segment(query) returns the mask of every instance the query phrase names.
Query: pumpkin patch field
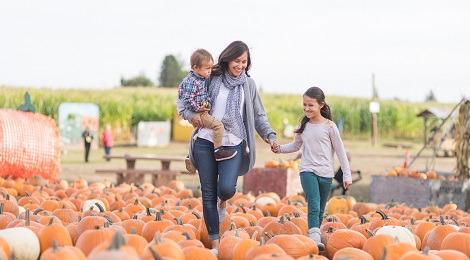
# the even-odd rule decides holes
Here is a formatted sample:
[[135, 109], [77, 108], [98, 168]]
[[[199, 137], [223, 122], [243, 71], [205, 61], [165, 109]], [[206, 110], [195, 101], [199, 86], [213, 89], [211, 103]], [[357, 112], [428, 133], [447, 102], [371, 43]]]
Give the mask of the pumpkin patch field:
[[[106, 181], [90, 183], [80, 177], [72, 181], [60, 180], [50, 184], [40, 177], [34, 176], [27, 179], [0, 178], [0, 259], [217, 259], [209, 249], [211, 245], [204, 222], [200, 197], [196, 198], [181, 180], [173, 180], [164, 186], [156, 187], [147, 182], [141, 185], [123, 184], [116, 186]], [[380, 204], [358, 202], [353, 196], [335, 196], [328, 201], [323, 221], [320, 228], [325, 251], [319, 252], [318, 247], [307, 235], [307, 203], [302, 195], [293, 195], [282, 198], [272, 191], [255, 195], [237, 192], [227, 205], [227, 216], [220, 224], [220, 243], [218, 259], [453, 259], [470, 259], [470, 215], [451, 203], [441, 208], [434, 206], [415, 208], [396, 203]]]

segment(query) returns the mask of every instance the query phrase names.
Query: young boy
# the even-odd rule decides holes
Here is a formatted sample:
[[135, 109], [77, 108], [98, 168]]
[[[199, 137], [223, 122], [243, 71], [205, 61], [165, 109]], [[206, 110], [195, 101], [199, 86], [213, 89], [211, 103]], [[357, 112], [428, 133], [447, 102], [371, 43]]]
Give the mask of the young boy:
[[[221, 161], [233, 158], [237, 153], [237, 151], [227, 149], [222, 146], [222, 138], [224, 131], [224, 126], [219, 120], [208, 113], [210, 110], [210, 99], [209, 94], [205, 85], [205, 79], [210, 77], [212, 67], [214, 63], [212, 55], [207, 51], [203, 49], [198, 49], [190, 56], [191, 70], [183, 80], [178, 89], [178, 99], [182, 100], [186, 108], [194, 112], [201, 113], [201, 119], [204, 127], [213, 130], [214, 152], [216, 161]], [[186, 169], [190, 172], [194, 173], [196, 170], [188, 158], [185, 159]]]

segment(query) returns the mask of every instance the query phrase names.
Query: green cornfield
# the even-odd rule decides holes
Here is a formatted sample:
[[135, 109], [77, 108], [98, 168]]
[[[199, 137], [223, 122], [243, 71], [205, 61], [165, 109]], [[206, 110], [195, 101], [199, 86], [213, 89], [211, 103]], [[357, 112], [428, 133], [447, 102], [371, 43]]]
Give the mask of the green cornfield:
[[[118, 88], [102, 90], [80, 89], [48, 89], [44, 88], [38, 89], [0, 86], [0, 108], [15, 109], [24, 102], [24, 93], [29, 92], [33, 104], [36, 108], [36, 112], [44, 114], [53, 118], [58, 122], [58, 107], [63, 102], [96, 103], [100, 110], [100, 127], [109, 124], [115, 129], [119, 129], [117, 139], [123, 141], [130, 139], [133, 128], [141, 121], [172, 121], [175, 111], [175, 101], [177, 97], [177, 88]], [[420, 112], [429, 107], [444, 107], [451, 108], [456, 104], [426, 103], [416, 103], [394, 100], [377, 100], [380, 104], [380, 111], [377, 115], [377, 123], [380, 137], [387, 139], [418, 139], [423, 137], [423, 119], [415, 116]], [[370, 137], [372, 126], [372, 117], [369, 111], [370, 99], [333, 96], [329, 96], [326, 100], [333, 112], [334, 122], [343, 119], [343, 138], [359, 138]], [[288, 120], [289, 124], [295, 126], [302, 115], [302, 95], [284, 94], [275, 94], [263, 92], [260, 95], [272, 127], [281, 134], [284, 127], [284, 119]]]

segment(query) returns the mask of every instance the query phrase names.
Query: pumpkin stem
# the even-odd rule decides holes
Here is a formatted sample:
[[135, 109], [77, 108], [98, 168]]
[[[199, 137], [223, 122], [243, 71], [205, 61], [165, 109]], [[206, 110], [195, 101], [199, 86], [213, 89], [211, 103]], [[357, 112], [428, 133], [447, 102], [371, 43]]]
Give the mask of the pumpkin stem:
[[359, 223], [362, 225], [367, 223], [368, 221], [365, 217], [361, 215], [362, 216], [357, 217], [359, 218], [361, 222]]
[[329, 227], [328, 228], [327, 233], [333, 233], [334, 232], [334, 228], [331, 226]]
[[440, 222], [442, 225], [446, 225], [445, 221], [442, 215], [440, 217]]
[[191, 240], [191, 239], [190, 235], [186, 232], [182, 232], [182, 236], [183, 234], [186, 238], [186, 240]]
[[235, 230], [237, 229], [235, 222], [232, 220], [230, 220], [230, 229], [228, 230], [232, 230], [230, 231]]
[[458, 226], [460, 226], [457, 220], [452, 216], [449, 218]]
[[197, 212], [195, 211], [190, 212], [198, 218], [196, 219], [201, 219], [201, 215]]
[[158, 254], [158, 252], [151, 247], [149, 247], [149, 251], [150, 251], [155, 260], [160, 260], [164, 259]]
[[[265, 244], [265, 240], [263, 236], [261, 236], [260, 239], [260, 246], [266, 245]], [[269, 235], [268, 233], [267, 235]]]
[[270, 239], [273, 237], [273, 236], [268, 233], [269, 232], [264, 232], [264, 235]]
[[30, 210], [29, 208], [27, 209], [26, 210], [25, 216], [26, 214], [25, 220], [25, 224], [26, 226], [30, 226]]
[[100, 213], [104, 213], [105, 211], [105, 210], [100, 203], [95, 202], [95, 204], [98, 208]]
[[388, 254], [387, 248], [385, 245], [383, 248], [383, 252], [381, 257], [380, 260], [386, 260], [387, 258], [387, 252]]
[[423, 255], [428, 255], [430, 248], [428, 246], [425, 246], [424, 250], [423, 248]]
[[268, 210], [264, 210], [264, 212], [263, 210], [264, 216], [268, 216], [266, 217], [271, 216], [271, 214]]
[[132, 226], [130, 227], [131, 233], [132, 234], [136, 234], [136, 231], [134, 226]]
[[152, 215], [149, 207], [146, 207], [146, 216], [151, 216]]
[[111, 224], [115, 223], [114, 222], [109, 216], [105, 215], [102, 216]]
[[56, 239], [53, 239], [52, 244], [52, 251], [56, 253], [60, 251], [60, 249], [58, 245], [58, 243]]
[[290, 221], [291, 221], [290, 217], [288, 213], [287, 213], [284, 215], [287, 220]]
[[111, 244], [108, 249], [109, 250], [118, 250], [121, 246], [125, 245], [125, 239], [122, 235], [120, 230], [119, 229], [113, 237]]
[[161, 221], [162, 220], [161, 215], [161, 214], [158, 210], [156, 213], [155, 221]]
[[45, 210], [43, 208], [40, 208], [36, 209], [34, 212], [33, 210], [33, 215], [36, 215], [40, 212]]
[[3, 201], [1, 204], [0, 202], [0, 214], [3, 214], [4, 205]]
[[155, 243], [158, 245], [162, 243], [162, 239], [161, 236], [160, 231], [157, 231], [155, 234]]
[[245, 209], [242, 204], [238, 207], [241, 208], [243, 213], [247, 213]]
[[178, 218], [176, 217], [173, 219], [175, 220], [177, 225], [183, 225], [182, 221]]
[[250, 227], [254, 227], [255, 225], [256, 224], [252, 221], [249, 222], [250, 226]]
[[48, 226], [52, 226], [54, 223], [54, 219], [52, 216], [49, 221]]
[[369, 234], [370, 237], [376, 236], [375, 235], [371, 230], [367, 229], [364, 230], [368, 233], [366, 234]]
[[256, 241], [258, 239], [256, 239], [258, 234], [258, 230], [255, 230], [253, 234], [252, 235], [251, 239]]
[[382, 218], [382, 220], [387, 220], [388, 218], [388, 216], [381, 210], [376, 210], [376, 214], [377, 212]]

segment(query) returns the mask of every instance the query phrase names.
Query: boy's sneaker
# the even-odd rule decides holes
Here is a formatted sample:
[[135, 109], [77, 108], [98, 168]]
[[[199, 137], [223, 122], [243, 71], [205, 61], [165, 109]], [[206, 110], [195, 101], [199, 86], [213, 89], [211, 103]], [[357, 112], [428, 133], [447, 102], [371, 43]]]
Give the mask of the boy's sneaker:
[[221, 147], [216, 151], [214, 152], [216, 161], [221, 161], [230, 159], [234, 157], [237, 153], [237, 151], [235, 150], [231, 150], [225, 148], [225, 147]]
[[185, 161], [185, 165], [188, 172], [192, 173], [196, 173], [197, 170], [196, 169], [194, 166], [191, 162], [188, 156], [187, 158], [186, 156]]

